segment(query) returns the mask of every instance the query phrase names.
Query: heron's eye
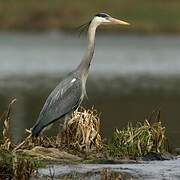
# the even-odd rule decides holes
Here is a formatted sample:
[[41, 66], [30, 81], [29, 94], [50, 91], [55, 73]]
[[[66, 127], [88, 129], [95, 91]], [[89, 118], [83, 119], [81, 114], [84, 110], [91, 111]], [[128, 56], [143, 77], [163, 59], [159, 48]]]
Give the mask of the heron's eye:
[[100, 13], [98, 14], [94, 15], [96, 16], [104, 18], [107, 18], [109, 15], [105, 13]]

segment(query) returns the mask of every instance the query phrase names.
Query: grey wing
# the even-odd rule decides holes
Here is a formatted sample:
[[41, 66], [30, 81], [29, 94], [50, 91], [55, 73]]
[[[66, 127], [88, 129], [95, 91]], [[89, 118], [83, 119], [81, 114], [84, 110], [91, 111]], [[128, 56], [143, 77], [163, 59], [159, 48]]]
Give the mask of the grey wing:
[[41, 111], [38, 119], [35, 125], [32, 129], [32, 134], [34, 135], [39, 134], [40, 131], [45, 127], [70, 112], [79, 105], [80, 101], [81, 103], [82, 87], [81, 80], [77, 78], [75, 78], [71, 77], [73, 78], [69, 78], [61, 82], [52, 92], [47, 99]]

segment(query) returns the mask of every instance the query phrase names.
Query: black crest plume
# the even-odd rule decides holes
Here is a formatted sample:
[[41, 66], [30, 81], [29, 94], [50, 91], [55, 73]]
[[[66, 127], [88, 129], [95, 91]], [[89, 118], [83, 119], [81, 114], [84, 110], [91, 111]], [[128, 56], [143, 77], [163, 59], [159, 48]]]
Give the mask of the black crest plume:
[[90, 22], [85, 23], [78, 27], [79, 35], [80, 37], [82, 33], [86, 31], [91, 23], [92, 20], [88, 21]]

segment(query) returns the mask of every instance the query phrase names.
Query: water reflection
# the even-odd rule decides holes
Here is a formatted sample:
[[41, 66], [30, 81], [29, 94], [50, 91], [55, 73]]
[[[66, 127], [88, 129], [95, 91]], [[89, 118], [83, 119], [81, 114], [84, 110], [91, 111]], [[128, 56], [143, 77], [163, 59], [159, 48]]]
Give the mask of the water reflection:
[[[142, 121], [151, 111], [157, 108], [160, 108], [162, 113], [162, 119], [167, 128], [169, 137], [172, 141], [173, 146], [180, 146], [179, 137], [180, 133], [179, 128], [180, 121], [179, 120], [180, 94], [180, 79], [172, 77], [171, 79], [151, 77], [139, 77], [134, 80], [129, 78], [121, 77], [110, 80], [98, 78], [100, 79], [90, 78], [87, 84], [89, 99], [84, 101], [84, 106], [88, 107], [95, 106], [101, 114], [102, 124], [102, 131], [105, 137], [109, 137], [115, 127], [121, 128], [127, 125], [128, 122]], [[14, 107], [13, 122], [12, 129], [14, 140], [17, 141], [24, 135], [24, 129], [32, 127], [45, 100], [49, 93], [55, 86], [61, 78], [57, 77], [46, 77], [34, 77], [22, 79], [22, 78], [13, 79], [9, 80], [9, 86], [1, 87], [0, 96], [1, 102], [0, 106], [1, 112], [6, 106], [8, 101], [10, 101], [11, 97], [16, 97], [18, 101]], [[51, 135], [52, 131], [49, 132]]]

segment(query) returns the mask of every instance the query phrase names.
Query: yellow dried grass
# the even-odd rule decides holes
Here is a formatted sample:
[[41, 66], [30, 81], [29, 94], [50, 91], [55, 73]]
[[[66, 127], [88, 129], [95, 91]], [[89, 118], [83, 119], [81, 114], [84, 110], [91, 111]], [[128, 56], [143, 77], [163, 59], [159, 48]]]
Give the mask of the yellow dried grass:
[[98, 111], [93, 108], [87, 110], [81, 107], [79, 110], [74, 112], [72, 118], [64, 124], [64, 131], [61, 135], [61, 143], [65, 144], [68, 147], [72, 147], [80, 151], [86, 152], [90, 152], [96, 150], [100, 150], [102, 147], [102, 141], [100, 133], [100, 120], [99, 116], [97, 112]]
[[[57, 148], [62, 147], [62, 145], [66, 148], [70, 149], [72, 148], [78, 150], [78, 151], [89, 152], [96, 150], [100, 150], [102, 147], [102, 140], [100, 134], [100, 121], [99, 116], [97, 112], [98, 111], [93, 108], [87, 110], [81, 107], [79, 110], [75, 111], [70, 119], [64, 122], [64, 130], [59, 134], [55, 137], [51, 137], [41, 136], [37, 138], [35, 138], [31, 137], [31, 134], [29, 134], [25, 140], [15, 147], [13, 151], [17, 151], [18, 149], [22, 150], [23, 149], [31, 149], [37, 146], [40, 146], [48, 148], [50, 147]], [[27, 129], [26, 132], [31, 133]]]

